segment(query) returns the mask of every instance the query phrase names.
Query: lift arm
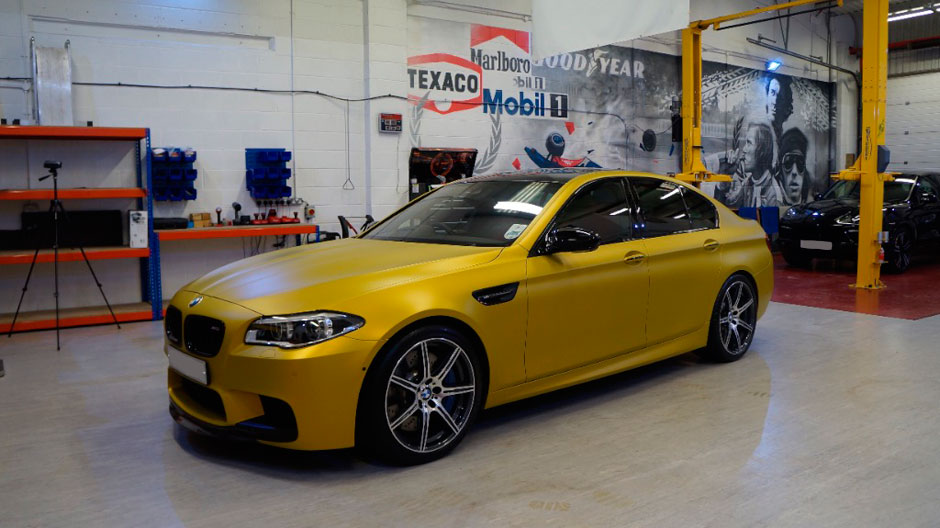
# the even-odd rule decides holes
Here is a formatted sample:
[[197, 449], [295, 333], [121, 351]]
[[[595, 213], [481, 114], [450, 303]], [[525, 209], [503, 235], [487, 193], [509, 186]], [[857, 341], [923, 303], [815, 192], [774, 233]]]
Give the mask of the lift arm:
[[861, 97], [862, 101], [861, 123], [862, 137], [861, 152], [853, 166], [834, 175], [834, 179], [858, 181], [860, 186], [860, 218], [858, 236], [858, 254], [856, 288], [879, 289], [885, 287], [880, 278], [884, 188], [884, 182], [893, 180], [892, 176], [879, 171], [879, 152], [885, 144], [885, 122], [887, 67], [888, 0], [864, 0], [863, 13], [863, 57]]
[[696, 184], [703, 182], [731, 181], [730, 176], [711, 173], [705, 167], [702, 160], [701, 122], [702, 104], [701, 90], [702, 48], [701, 35], [703, 30], [713, 26], [717, 30], [722, 23], [763, 13], [810, 4], [824, 3], [842, 5], [842, 0], [796, 0], [789, 2], [710, 19], [695, 21], [682, 31], [682, 102], [681, 106], [682, 128], [682, 171], [674, 176], [678, 179]]

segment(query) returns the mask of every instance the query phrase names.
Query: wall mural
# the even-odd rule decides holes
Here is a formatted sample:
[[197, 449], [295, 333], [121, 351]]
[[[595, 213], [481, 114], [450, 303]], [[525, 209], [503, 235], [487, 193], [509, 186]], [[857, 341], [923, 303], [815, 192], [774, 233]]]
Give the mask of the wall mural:
[[[679, 150], [671, 140], [672, 114], [680, 99], [681, 80], [680, 57], [619, 46], [609, 46], [532, 61], [528, 32], [409, 16], [409, 98], [413, 104], [409, 122], [412, 146], [478, 148], [476, 174], [517, 169], [560, 167], [607, 167], [660, 173], [675, 172], [680, 169]], [[783, 206], [806, 201], [828, 186], [832, 88], [828, 83], [705, 61], [703, 65], [703, 142], [705, 165], [714, 172], [731, 175], [733, 182], [703, 185], [703, 189], [731, 207], [756, 206]]]

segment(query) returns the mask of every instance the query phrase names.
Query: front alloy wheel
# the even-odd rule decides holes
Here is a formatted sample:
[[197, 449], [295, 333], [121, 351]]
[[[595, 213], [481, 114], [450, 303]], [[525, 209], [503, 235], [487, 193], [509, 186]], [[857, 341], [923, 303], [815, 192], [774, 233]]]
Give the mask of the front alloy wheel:
[[390, 431], [402, 447], [418, 453], [429, 453], [441, 449], [456, 439], [466, 426], [473, 410], [476, 390], [473, 367], [466, 352], [455, 342], [445, 338], [428, 338], [420, 341], [411, 346], [398, 361], [389, 379], [385, 398], [386, 420]]
[[451, 328], [436, 325], [416, 329], [398, 338], [376, 360], [365, 378], [357, 416], [356, 445], [370, 458], [394, 465], [408, 465], [429, 462], [445, 455], [460, 442], [482, 405], [485, 377], [473, 342]]

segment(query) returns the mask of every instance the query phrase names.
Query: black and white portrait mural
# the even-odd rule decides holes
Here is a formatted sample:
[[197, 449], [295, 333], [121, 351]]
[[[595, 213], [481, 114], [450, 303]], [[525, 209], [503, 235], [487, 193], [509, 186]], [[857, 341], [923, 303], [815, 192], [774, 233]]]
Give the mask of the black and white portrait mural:
[[[476, 174], [517, 169], [577, 166], [619, 168], [664, 174], [680, 170], [679, 146], [672, 142], [672, 115], [679, 106], [681, 85], [680, 57], [619, 46], [608, 46], [532, 61], [528, 32], [495, 27], [410, 17], [408, 76], [412, 111], [408, 117], [412, 146], [478, 148]], [[705, 164], [710, 171], [730, 175], [732, 182], [702, 185], [704, 190], [732, 207], [784, 206], [806, 201], [828, 184], [832, 87], [827, 83], [705, 61], [703, 65], [703, 143]]]

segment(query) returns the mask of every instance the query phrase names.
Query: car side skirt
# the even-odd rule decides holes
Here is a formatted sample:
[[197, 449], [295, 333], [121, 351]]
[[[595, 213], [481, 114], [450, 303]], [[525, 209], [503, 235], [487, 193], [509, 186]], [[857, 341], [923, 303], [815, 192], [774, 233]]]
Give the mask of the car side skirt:
[[675, 339], [646, 348], [606, 360], [496, 391], [489, 393], [485, 407], [489, 408], [564, 388], [636, 368], [696, 350], [705, 346], [707, 342], [709, 325], [705, 324], [698, 330]]

